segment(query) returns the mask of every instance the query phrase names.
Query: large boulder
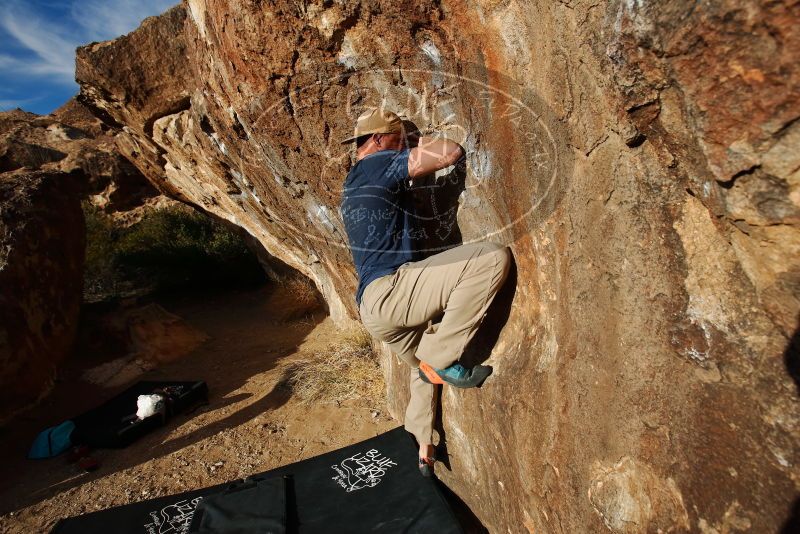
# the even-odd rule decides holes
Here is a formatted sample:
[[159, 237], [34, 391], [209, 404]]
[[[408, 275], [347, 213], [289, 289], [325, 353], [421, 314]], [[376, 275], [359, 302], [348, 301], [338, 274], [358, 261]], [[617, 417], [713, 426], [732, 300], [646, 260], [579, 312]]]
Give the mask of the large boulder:
[[145, 210], [176, 203], [163, 195], [117, 150], [114, 136], [116, 132], [91, 113], [85, 106], [72, 98], [50, 115], [39, 115], [18, 109], [0, 112], [0, 173], [40, 169], [66, 172], [81, 171], [84, 177], [83, 194], [89, 202], [125, 223], [138, 221]]
[[146, 210], [177, 203], [158, 192], [134, 165], [116, 150], [115, 132], [73, 98], [52, 114], [43, 116], [17, 109], [0, 112], [0, 290], [0, 403], [0, 422], [35, 402], [48, 391], [54, 380], [57, 366], [73, 349], [80, 310], [85, 246], [85, 228], [81, 201], [87, 199], [125, 224], [139, 220]]
[[0, 422], [34, 402], [49, 389], [55, 377], [57, 364], [72, 350], [75, 339], [82, 292], [82, 273], [84, 258], [85, 236], [83, 213], [80, 203], [83, 175], [78, 171], [71, 173], [35, 171], [0, 174]]
[[[354, 155], [337, 142], [348, 135], [359, 112], [383, 102], [425, 129], [445, 129], [468, 148], [466, 164], [439, 178], [444, 188], [418, 190], [420, 212], [428, 215], [424, 245], [431, 252], [458, 242], [489, 239], [510, 245], [517, 265], [474, 350], [491, 349], [495, 373], [481, 390], [442, 392], [442, 430], [451, 467], [438, 472], [492, 532], [599, 532], [777, 530], [789, 512], [800, 482], [796, 333], [800, 290], [800, 81], [795, 54], [800, 45], [799, 4], [787, 0], [764, 3], [731, 0], [687, 6], [679, 2], [504, 1], [244, 2], [188, 0], [119, 39], [78, 48], [76, 69], [81, 101], [117, 131], [118, 148], [162, 191], [243, 227], [271, 253], [314, 280], [339, 323], [356, 320], [355, 276], [338, 207], [342, 182]], [[407, 393], [404, 370], [385, 352], [390, 410], [401, 417]]]

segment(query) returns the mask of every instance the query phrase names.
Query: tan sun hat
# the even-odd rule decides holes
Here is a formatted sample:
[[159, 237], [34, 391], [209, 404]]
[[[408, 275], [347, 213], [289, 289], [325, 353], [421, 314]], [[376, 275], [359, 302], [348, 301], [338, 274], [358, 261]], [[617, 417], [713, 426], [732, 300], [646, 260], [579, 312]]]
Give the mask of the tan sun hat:
[[402, 131], [402, 121], [398, 115], [390, 111], [380, 108], [373, 108], [363, 113], [358, 117], [353, 136], [343, 140], [340, 144], [345, 144], [354, 141], [360, 136], [376, 133], [393, 133]]

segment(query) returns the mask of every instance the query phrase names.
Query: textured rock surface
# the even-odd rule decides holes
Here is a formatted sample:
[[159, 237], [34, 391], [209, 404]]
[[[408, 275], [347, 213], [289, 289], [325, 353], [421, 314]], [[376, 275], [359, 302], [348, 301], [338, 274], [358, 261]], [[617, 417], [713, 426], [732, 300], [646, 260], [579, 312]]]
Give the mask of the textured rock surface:
[[145, 210], [176, 203], [159, 193], [138, 170], [117, 151], [113, 131], [79, 103], [72, 99], [51, 115], [41, 116], [18, 109], [0, 113], [0, 179], [2, 190], [0, 221], [0, 285], [2, 289], [0, 315], [0, 380], [0, 421], [33, 402], [49, 389], [55, 374], [56, 365], [67, 355], [74, 343], [82, 290], [85, 232], [80, 202], [84, 198], [127, 223], [140, 219]]
[[113, 131], [74, 99], [70, 100], [52, 114], [41, 116], [18, 109], [0, 113], [0, 172], [28, 171], [40, 169], [67, 172], [78, 170], [85, 176], [83, 190], [89, 201], [117, 218], [132, 222], [139, 219], [144, 210], [174, 202], [158, 193], [137, 168], [117, 152]]
[[[800, 486], [796, 351], [788, 348], [797, 330], [800, 253], [800, 75], [796, 67], [798, 3], [731, 0], [687, 6], [679, 2], [458, 2], [286, 2], [190, 0], [119, 39], [80, 47], [76, 58], [81, 100], [118, 131], [117, 145], [160, 190], [242, 226], [276, 256], [315, 280], [338, 322], [355, 318], [355, 277], [337, 209], [340, 185], [353, 157], [339, 143], [364, 107], [384, 101], [423, 128], [447, 126], [461, 134], [468, 152], [466, 167], [452, 171], [439, 192], [419, 191], [420, 205], [434, 215], [428, 239], [432, 245], [487, 238], [511, 245], [517, 263], [510, 289], [486, 327], [496, 330], [475, 347], [493, 346], [494, 375], [482, 390], [442, 392], [443, 431], [451, 469], [438, 472], [492, 532], [519, 532], [774, 531], [781, 525]], [[404, 371], [387, 355], [391, 411], [402, 415], [405, 397]]]
[[114, 304], [110, 310], [93, 310], [85, 308], [82, 312], [82, 320], [87, 327], [79, 334], [79, 348], [90, 354], [103, 354], [109, 361], [87, 370], [82, 375], [84, 380], [108, 388], [130, 384], [147, 371], [177, 360], [190, 353], [210, 338], [207, 334], [189, 324], [180, 317], [171, 313], [158, 304], [153, 302], [143, 305], [134, 305], [132, 300]]
[[81, 299], [85, 238], [83, 214], [80, 205], [81, 173], [36, 172], [0, 174], [0, 421], [36, 400], [52, 383], [57, 363], [68, 354], [74, 342]]

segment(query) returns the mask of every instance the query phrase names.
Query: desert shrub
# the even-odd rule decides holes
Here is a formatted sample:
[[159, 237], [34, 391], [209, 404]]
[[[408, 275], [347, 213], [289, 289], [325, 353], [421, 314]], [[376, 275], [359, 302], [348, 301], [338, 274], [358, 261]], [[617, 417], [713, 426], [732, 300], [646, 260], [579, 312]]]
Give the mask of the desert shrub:
[[86, 241], [84, 275], [84, 296], [86, 300], [91, 301], [102, 300], [103, 295], [111, 295], [123, 293], [122, 285], [124, 281], [120, 271], [116, 268], [115, 247], [118, 230], [113, 219], [101, 210], [88, 202], [84, 202], [83, 206], [86, 228]]
[[287, 315], [287, 318], [292, 318], [304, 315], [312, 311], [320, 306], [320, 297], [316, 287], [312, 281], [298, 273], [293, 275], [281, 277], [276, 283], [292, 296], [292, 308], [291, 313]]
[[259, 261], [248, 248], [241, 237], [219, 222], [186, 207], [178, 206], [155, 210], [148, 213], [138, 222], [128, 227], [115, 223], [111, 217], [87, 203], [84, 207], [87, 228], [86, 279], [87, 296], [97, 300], [110, 296], [182, 289], [197, 286], [237, 286], [257, 284], [265, 279]]
[[294, 395], [303, 403], [322, 402], [339, 402], [358, 398], [374, 408], [385, 403], [385, 383], [377, 357], [372, 348], [370, 335], [360, 327], [344, 334], [341, 340], [332, 344], [328, 349], [291, 362], [285, 368], [283, 385], [291, 390]]
[[349, 346], [362, 350], [367, 350], [372, 351], [372, 338], [368, 331], [363, 326], [359, 326], [350, 329], [343, 334], [344, 343]]

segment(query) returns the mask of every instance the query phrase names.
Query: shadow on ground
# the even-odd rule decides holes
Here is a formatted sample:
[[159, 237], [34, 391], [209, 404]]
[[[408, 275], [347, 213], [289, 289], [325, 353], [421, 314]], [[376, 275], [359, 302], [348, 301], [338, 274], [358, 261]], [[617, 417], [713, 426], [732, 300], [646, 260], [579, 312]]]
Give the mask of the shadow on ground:
[[[67, 463], [64, 455], [44, 460], [27, 460], [27, 451], [33, 439], [39, 431], [68, 419], [102, 403], [130, 385], [126, 384], [116, 388], [104, 388], [79, 380], [87, 361], [97, 364], [97, 355], [72, 358], [59, 373], [61, 377], [48, 397], [41, 403], [0, 430], [0, 452], [5, 460], [0, 467], [0, 514], [5, 514], [40, 502], [68, 489], [177, 451], [229, 428], [240, 425], [267, 411], [276, 409], [288, 401], [290, 393], [277, 382], [263, 385], [264, 395], [232, 394], [254, 377], [274, 368], [282, 358], [294, 352], [325, 315], [319, 310], [305, 319], [286, 322], [275, 318], [281, 316], [283, 306], [270, 296], [272, 289], [266, 286], [256, 290], [234, 291], [188, 296], [161, 297], [157, 302], [212, 338], [182, 359], [141, 375], [137, 380], [205, 380], [209, 387], [209, 404], [190, 413], [177, 415], [165, 425], [124, 449], [95, 451], [94, 456], [100, 461], [100, 469], [91, 473], [84, 473], [75, 465]], [[163, 441], [174, 430], [200, 414], [223, 409], [223, 417], [168, 441]], [[230, 406], [247, 402], [242, 407], [226, 413]]]

